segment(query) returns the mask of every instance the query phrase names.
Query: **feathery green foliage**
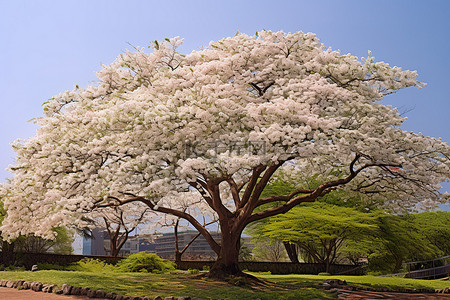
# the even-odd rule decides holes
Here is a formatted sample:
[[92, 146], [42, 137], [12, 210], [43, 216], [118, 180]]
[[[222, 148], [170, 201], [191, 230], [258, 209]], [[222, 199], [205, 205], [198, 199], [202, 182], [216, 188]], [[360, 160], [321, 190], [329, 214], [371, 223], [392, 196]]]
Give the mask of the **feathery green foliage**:
[[422, 235], [425, 236], [428, 241], [441, 250], [443, 255], [450, 255], [450, 212], [444, 211], [437, 211], [435, 212], [426, 212], [414, 215], [415, 221], [419, 228]]
[[176, 269], [175, 268], [174, 263], [170, 261], [161, 258], [154, 253], [150, 252], [140, 252], [138, 253], [132, 254], [125, 259], [118, 262], [116, 266], [116, 270], [120, 272], [164, 272]]

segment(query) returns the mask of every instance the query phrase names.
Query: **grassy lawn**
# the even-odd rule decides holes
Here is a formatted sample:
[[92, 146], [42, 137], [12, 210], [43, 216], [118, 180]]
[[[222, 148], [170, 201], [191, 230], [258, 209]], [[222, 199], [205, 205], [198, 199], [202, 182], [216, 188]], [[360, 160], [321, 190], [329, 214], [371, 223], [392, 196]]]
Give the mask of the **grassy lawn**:
[[405, 288], [414, 289], [424, 288], [441, 289], [446, 287], [450, 287], [450, 280], [423, 280], [392, 277], [362, 276], [345, 276], [341, 275], [335, 276], [301, 275], [294, 274], [292, 275], [271, 275], [263, 273], [251, 273], [259, 278], [282, 284], [289, 284], [293, 285], [297, 284], [306, 285], [313, 285], [322, 282], [326, 279], [331, 279], [329, 278], [344, 280], [350, 285], [355, 286], [376, 288], [383, 287], [394, 289], [395, 288]]
[[26, 271], [20, 272], [4, 271], [0, 272], [0, 279], [6, 279], [10, 280], [21, 279], [56, 284], [60, 286], [65, 283], [76, 286], [86, 286], [92, 289], [100, 289], [111, 292], [136, 296], [186, 296], [217, 299], [219, 298], [230, 299], [336, 299], [335, 295], [313, 287], [327, 278], [336, 278], [347, 281], [350, 285], [367, 287], [410, 288], [444, 288], [450, 286], [450, 281], [428, 280], [419, 280], [385, 277], [363, 276], [326, 276], [304, 275], [272, 275], [265, 273], [251, 273], [267, 282], [260, 285], [249, 287], [234, 286], [223, 282], [219, 282], [189, 274], [163, 274], [141, 273], [100, 273], [65, 271], [42, 271], [34, 272]]
[[234, 286], [223, 282], [219, 282], [189, 274], [163, 274], [141, 273], [102, 273], [63, 271], [49, 271], [43, 270], [35, 272], [25, 271], [20, 272], [10, 271], [0, 271], [0, 279], [10, 280], [23, 279], [29, 281], [38, 281], [44, 283], [52, 283], [60, 286], [65, 283], [75, 286], [85, 286], [94, 289], [101, 289], [105, 291], [135, 296], [186, 296], [217, 299], [295, 299], [336, 299], [336, 296], [319, 289], [314, 288], [309, 283], [304, 285], [299, 283], [302, 279], [297, 280], [292, 283], [269, 283], [251, 287], [244, 287]]

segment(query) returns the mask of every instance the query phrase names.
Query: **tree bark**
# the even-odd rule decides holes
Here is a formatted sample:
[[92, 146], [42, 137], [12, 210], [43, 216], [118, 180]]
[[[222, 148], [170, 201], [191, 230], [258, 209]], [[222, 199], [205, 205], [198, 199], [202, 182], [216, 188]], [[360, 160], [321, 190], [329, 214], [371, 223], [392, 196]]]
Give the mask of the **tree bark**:
[[239, 265], [240, 239], [242, 230], [235, 228], [231, 227], [232, 222], [220, 222], [221, 230], [221, 249], [217, 260], [214, 264], [209, 273], [209, 277], [220, 279], [226, 279], [235, 276], [242, 276], [245, 274], [240, 270]]
[[120, 249], [119, 250], [116, 246], [116, 241], [113, 241], [111, 238], [110, 240], [110, 248], [111, 256], [113, 257], [117, 257], [119, 253]]
[[175, 263], [178, 267], [180, 265], [181, 261], [182, 254], [180, 250], [179, 251], [179, 246], [178, 231], [179, 221], [180, 219], [178, 218], [175, 224], [174, 230], [175, 246]]
[[299, 263], [297, 250], [295, 244], [292, 244], [288, 242], [284, 241], [283, 243], [287, 253], [292, 263]]
[[[239, 242], [234, 241], [235, 239], [227, 241], [229, 246], [222, 246], [228, 244], [222, 244], [221, 251], [218, 258], [211, 269], [209, 273], [209, 277], [219, 279], [226, 279], [233, 276], [240, 276], [244, 275], [240, 268], [238, 263], [239, 257]], [[224, 240], [222, 237], [222, 241]]]
[[326, 263], [326, 271], [324, 272], [329, 273], [330, 273], [330, 261], [328, 257], [327, 256]]
[[184, 254], [179, 251], [175, 251], [175, 262], [176, 266], [180, 266], [182, 255], [182, 254]]
[[394, 274], [397, 273], [399, 273], [401, 268], [403, 264], [403, 260], [402, 257], [396, 257], [395, 259], [395, 263], [394, 267], [392, 271]]

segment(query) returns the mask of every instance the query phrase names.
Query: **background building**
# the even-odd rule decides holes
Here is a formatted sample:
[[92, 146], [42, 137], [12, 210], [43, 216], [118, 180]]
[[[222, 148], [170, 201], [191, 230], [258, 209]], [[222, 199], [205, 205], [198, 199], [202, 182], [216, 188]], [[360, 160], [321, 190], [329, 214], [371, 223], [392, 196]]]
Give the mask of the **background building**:
[[82, 246], [82, 254], [85, 255], [106, 255], [104, 244], [105, 235], [107, 235], [105, 230], [100, 228], [94, 228], [92, 231], [92, 236], [90, 237], [83, 237]]
[[[119, 256], [125, 256], [136, 253], [144, 251], [150, 251], [155, 252], [155, 239], [154, 235], [148, 234], [138, 234], [140, 235], [131, 236], [129, 237], [119, 252]], [[106, 255], [110, 255], [110, 240], [108, 235], [106, 233], [104, 240], [104, 247]]]
[[[92, 237], [83, 237], [82, 242], [82, 255], [110, 255], [110, 238], [106, 230], [101, 228], [96, 228], [92, 230]], [[143, 251], [151, 251], [155, 252], [154, 236], [149, 234], [139, 234], [141, 235], [130, 236], [125, 243], [119, 252], [119, 256], [126, 256], [130, 254], [137, 253]]]
[[[204, 237], [201, 235], [195, 239], [195, 240], [188, 248], [184, 253], [182, 257], [183, 260], [214, 260], [218, 257], [216, 254], [211, 248]], [[157, 255], [163, 258], [170, 259], [175, 259], [175, 237], [174, 233], [165, 233], [160, 236], [155, 238], [155, 250]], [[178, 233], [178, 237], [179, 249], [180, 251], [197, 235], [198, 231], [187, 231]], [[217, 241], [220, 242], [220, 233], [211, 233], [212, 237]]]
[[[126, 256], [135, 253], [146, 251], [154, 252], [159, 256], [166, 259], [175, 259], [175, 238], [174, 233], [165, 233], [157, 236], [150, 234], [140, 234], [129, 237], [119, 252], [119, 256]], [[105, 229], [97, 228], [92, 231], [92, 237], [84, 237], [82, 245], [82, 254], [87, 255], [110, 255], [110, 238]], [[204, 237], [200, 235], [195, 240], [187, 249], [183, 254], [182, 260], [214, 260], [218, 257], [211, 248]], [[198, 231], [186, 231], [178, 233], [178, 242], [180, 251], [197, 235]], [[219, 242], [221, 237], [220, 233], [212, 232], [212, 237]]]

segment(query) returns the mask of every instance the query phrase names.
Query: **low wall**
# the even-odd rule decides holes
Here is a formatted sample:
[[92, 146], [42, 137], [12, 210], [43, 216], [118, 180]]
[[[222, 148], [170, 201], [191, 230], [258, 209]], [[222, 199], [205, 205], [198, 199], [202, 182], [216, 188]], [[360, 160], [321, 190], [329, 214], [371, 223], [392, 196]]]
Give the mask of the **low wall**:
[[[94, 255], [69, 255], [46, 253], [14, 253], [15, 264], [23, 266], [27, 269], [31, 269], [32, 265], [39, 263], [47, 263], [61, 265], [67, 265], [79, 261], [84, 258], [90, 258], [100, 260], [110, 264], [115, 264], [124, 257], [117, 257]], [[327, 267], [323, 264], [306, 263], [274, 262], [240, 262], [239, 264], [241, 269], [256, 272], [265, 272], [269, 271], [273, 274], [317, 274], [325, 271]], [[330, 266], [330, 274], [361, 275], [365, 274], [361, 266], [350, 265], [334, 264]], [[215, 261], [183, 261], [176, 266], [182, 270], [195, 269], [202, 270], [205, 266], [211, 268]], [[11, 263], [3, 262], [3, 255], [0, 254], [0, 264], [8, 265]]]
[[[96, 255], [68, 255], [48, 253], [14, 253], [14, 257], [13, 260], [16, 265], [24, 266], [25, 268], [30, 269], [32, 265], [39, 263], [47, 263], [61, 265], [68, 265], [75, 262], [82, 260], [84, 258], [88, 258], [97, 259], [105, 262], [111, 264], [116, 264], [120, 260], [124, 258], [120, 257], [116, 257]], [[3, 262], [3, 255], [0, 255], [0, 264], [7, 265], [12, 264], [9, 262]]]
[[[277, 262], [240, 262], [239, 264], [241, 269], [256, 272], [265, 272], [269, 271], [273, 274], [316, 274], [327, 271], [325, 264], [305, 263]], [[363, 275], [364, 271], [361, 266], [337, 264], [330, 265], [330, 273], [333, 274], [359, 275]], [[211, 267], [215, 263], [211, 261], [183, 261], [178, 264], [178, 268], [183, 270], [192, 269], [197, 269], [202, 270], [204, 266]]]

